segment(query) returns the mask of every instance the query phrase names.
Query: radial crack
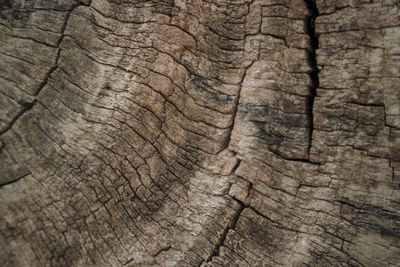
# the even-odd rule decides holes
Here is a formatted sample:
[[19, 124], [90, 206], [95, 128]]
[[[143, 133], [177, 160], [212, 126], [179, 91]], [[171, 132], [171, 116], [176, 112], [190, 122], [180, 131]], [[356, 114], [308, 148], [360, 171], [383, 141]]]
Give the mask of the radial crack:
[[[53, 65], [46, 74], [42, 82], [38, 86], [34, 93], [30, 96], [28, 101], [23, 101], [20, 103], [24, 108], [16, 114], [11, 120], [6, 127], [0, 130], [0, 135], [2, 135], [11, 129], [17, 120], [24, 114], [31, 109], [37, 102], [36, 97], [46, 85], [51, 75], [58, 67], [58, 63], [60, 56], [61, 50], [60, 46], [64, 38], [66, 29], [70, 16], [75, 9], [80, 6], [85, 4], [77, 2], [67, 13], [65, 20], [61, 28], [60, 32], [60, 36], [56, 44], [57, 49], [56, 53], [56, 57], [54, 61]], [[91, 2], [86, 6], [90, 6]]]
[[231, 141], [232, 135], [235, 125], [235, 123], [237, 115], [239, 108], [241, 93], [243, 85], [243, 83], [247, 74], [248, 70], [252, 67], [256, 60], [253, 60], [246, 68], [242, 77], [234, 104], [233, 114], [231, 120], [232, 120], [231, 125], [229, 128], [229, 130], [223, 146], [218, 152], [217, 155], [225, 149], [229, 147]]
[[212, 261], [213, 258], [220, 255], [220, 248], [223, 246], [228, 234], [230, 230], [236, 229], [236, 225], [241, 214], [245, 207], [242, 203], [239, 202], [240, 206], [234, 215], [231, 221], [226, 227], [222, 233], [220, 237], [216, 243], [213, 250], [212, 251], [206, 261], [202, 262], [200, 265], [201, 267], [204, 262], [208, 262]]

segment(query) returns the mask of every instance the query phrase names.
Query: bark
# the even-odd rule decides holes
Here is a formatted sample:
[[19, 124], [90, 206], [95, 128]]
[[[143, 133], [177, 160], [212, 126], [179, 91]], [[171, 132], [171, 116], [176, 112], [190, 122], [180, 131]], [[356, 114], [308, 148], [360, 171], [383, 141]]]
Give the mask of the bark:
[[150, 0], [144, 1], [78, 0], [0, 0], [0, 266], [370, 266], [400, 266], [400, 5], [398, 0], [345, 1], [319, 0], [217, 0]]

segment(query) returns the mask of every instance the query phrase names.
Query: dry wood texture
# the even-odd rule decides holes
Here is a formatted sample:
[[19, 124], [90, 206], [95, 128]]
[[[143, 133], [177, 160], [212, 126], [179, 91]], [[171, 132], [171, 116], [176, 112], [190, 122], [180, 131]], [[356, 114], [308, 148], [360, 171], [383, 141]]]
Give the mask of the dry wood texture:
[[400, 2], [396, 0], [185, 0], [56, 0], [0, 0], [0, 266], [291, 266], [400, 266]]

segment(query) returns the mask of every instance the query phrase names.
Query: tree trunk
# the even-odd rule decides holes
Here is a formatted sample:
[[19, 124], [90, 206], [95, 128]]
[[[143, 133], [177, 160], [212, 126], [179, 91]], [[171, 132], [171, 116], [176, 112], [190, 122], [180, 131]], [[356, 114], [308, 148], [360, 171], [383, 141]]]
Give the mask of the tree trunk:
[[345, 1], [321, 0], [146, 0], [127, 1], [107, 0], [0, 0], [0, 266], [9, 266], [364, 266], [400, 266], [400, 2], [396, 0]]

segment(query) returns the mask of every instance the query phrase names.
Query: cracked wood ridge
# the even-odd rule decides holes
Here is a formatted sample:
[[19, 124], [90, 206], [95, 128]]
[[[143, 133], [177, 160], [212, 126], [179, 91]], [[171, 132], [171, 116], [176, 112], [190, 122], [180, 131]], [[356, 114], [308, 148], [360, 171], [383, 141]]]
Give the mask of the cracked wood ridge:
[[400, 266], [400, 2], [396, 0], [344, 1], [322, 0], [130, 0], [60, 0], [54, 1], [0, 0], [0, 266], [81, 266], [286, 266], [290, 267], [311, 266]]

